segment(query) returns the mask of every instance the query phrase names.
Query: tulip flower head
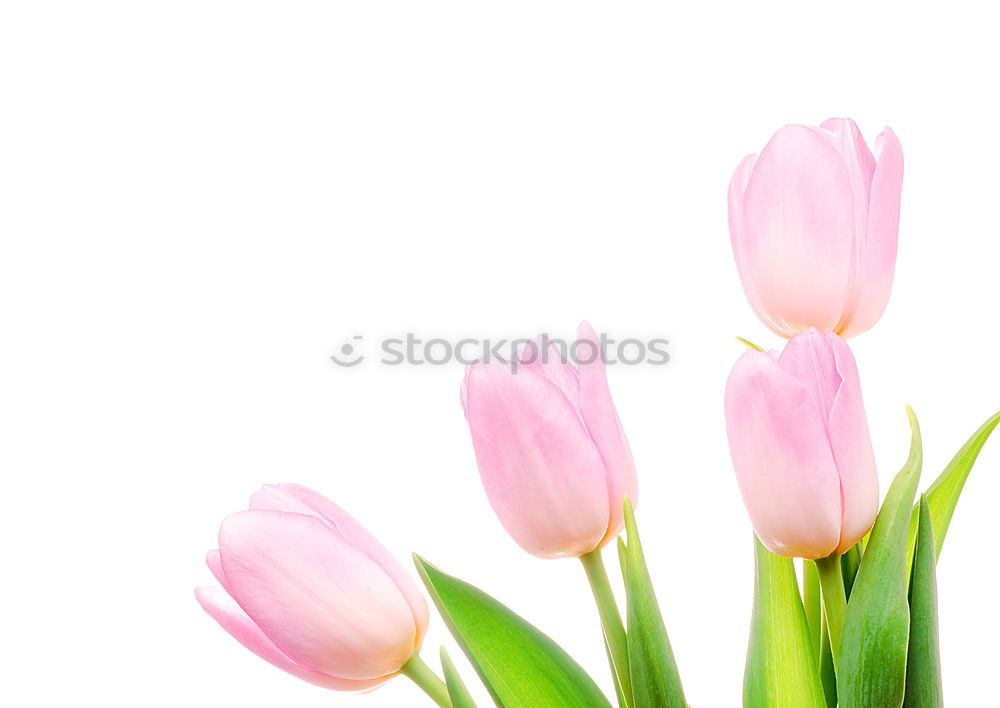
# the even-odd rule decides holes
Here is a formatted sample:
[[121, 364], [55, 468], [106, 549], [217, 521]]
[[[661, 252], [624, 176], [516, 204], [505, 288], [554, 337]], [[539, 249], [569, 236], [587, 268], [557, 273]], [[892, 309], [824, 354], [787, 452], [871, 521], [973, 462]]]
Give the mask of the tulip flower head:
[[585, 322], [578, 328], [577, 367], [565, 359], [556, 345], [527, 347], [517, 368], [500, 361], [480, 362], [468, 367], [460, 395], [471, 433], [481, 477], [490, 502], [507, 531], [524, 550], [543, 558], [578, 557], [603, 546], [622, 530], [624, 497], [637, 501], [637, 480], [634, 462], [608, 387], [601, 346], [592, 328]]
[[901, 145], [889, 127], [877, 138], [873, 155], [852, 119], [829, 119], [820, 126], [788, 125], [777, 132], [759, 155], [750, 155], [739, 164], [731, 181], [728, 200], [731, 243], [746, 295], [759, 318], [777, 334], [789, 337], [814, 325], [849, 338], [872, 327], [883, 313], [891, 288], [896, 256], [903, 164]]
[[208, 552], [207, 564], [222, 587], [197, 588], [196, 599], [217, 622], [247, 648], [274, 665], [306, 681], [327, 688], [350, 691], [370, 688], [395, 675], [419, 648], [427, 626], [429, 609], [414, 582], [376, 539], [340, 508], [311, 489], [291, 484], [265, 487], [252, 496], [249, 510], [236, 513], [223, 520], [219, 535], [219, 549]]
[[725, 407], [729, 445], [740, 489], [757, 535], [768, 549], [781, 556], [816, 559], [847, 551], [872, 527], [878, 510], [878, 481], [856, 364], [847, 343], [836, 334], [814, 328], [792, 337], [781, 353], [747, 350], [735, 364], [726, 386]]

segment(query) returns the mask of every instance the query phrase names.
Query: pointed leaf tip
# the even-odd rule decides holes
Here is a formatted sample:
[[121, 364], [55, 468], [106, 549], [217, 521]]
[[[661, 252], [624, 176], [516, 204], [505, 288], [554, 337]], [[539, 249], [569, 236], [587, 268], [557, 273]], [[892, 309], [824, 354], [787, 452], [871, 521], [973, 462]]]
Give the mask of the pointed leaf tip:
[[[926, 494], [931, 517], [935, 542], [936, 556], [940, 556], [945, 538], [956, 507], [969, 475], [983, 447], [1000, 423], [1000, 411], [988, 418], [955, 455], [938, 477], [927, 489]], [[918, 507], [911, 511], [907, 558], [912, 559], [915, 547], [918, 521]]]
[[921, 472], [922, 448], [919, 424], [911, 409], [907, 408], [912, 432], [909, 457], [894, 479], [878, 514], [858, 570], [848, 605], [838, 652], [837, 675], [837, 691], [840, 704], [845, 706], [902, 705], [905, 689], [907, 642], [909, 634], [909, 608], [907, 594], [907, 537], [910, 511]]
[[735, 338], [742, 344], [747, 347], [755, 350], [761, 352], [766, 351], [761, 347], [750, 341], [742, 337], [738, 336]]
[[931, 512], [926, 495], [922, 495], [918, 507], [919, 514], [916, 552], [914, 556], [909, 593], [910, 611], [910, 633], [908, 645], [904, 708], [939, 708], [943, 705], [938, 634], [937, 599], [935, 572], [936, 559]]
[[452, 705], [452, 708], [477, 708], [474, 701], [444, 646], [440, 647], [440, 658], [445, 679], [445, 682]]

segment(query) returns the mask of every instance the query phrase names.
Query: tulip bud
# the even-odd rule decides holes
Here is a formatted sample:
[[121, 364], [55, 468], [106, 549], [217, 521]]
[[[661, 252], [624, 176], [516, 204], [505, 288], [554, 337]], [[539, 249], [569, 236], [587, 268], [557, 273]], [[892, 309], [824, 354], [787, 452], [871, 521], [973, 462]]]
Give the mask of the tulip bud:
[[494, 509], [509, 534], [524, 550], [543, 558], [578, 557], [604, 545], [622, 530], [624, 497], [637, 501], [637, 480], [633, 459], [610, 394], [600, 343], [590, 325], [582, 323], [575, 347], [579, 368], [567, 361], [555, 344], [528, 346], [515, 368], [502, 361], [478, 362], [467, 369], [461, 395], [483, 484]]
[[816, 559], [848, 550], [872, 527], [878, 510], [878, 481], [856, 365], [852, 354], [845, 341], [833, 333], [812, 328], [791, 338], [781, 353], [749, 350], [735, 364], [727, 383], [725, 405], [730, 450], [741, 492], [758, 537], [769, 550], [782, 556]]
[[219, 532], [219, 549], [208, 552], [207, 564], [222, 587], [197, 588], [197, 601], [224, 629], [258, 656], [302, 679], [322, 687], [349, 691], [370, 688], [395, 675], [419, 648], [427, 626], [429, 609], [415, 584], [378, 541], [339, 507], [310, 489], [292, 483], [265, 487], [252, 496], [249, 509], [225, 518]]
[[788, 125], [777, 132], [759, 155], [748, 155], [736, 169], [729, 190], [729, 222], [733, 251], [746, 295], [759, 318], [777, 334], [788, 337], [813, 325], [849, 338], [872, 327], [882, 314], [890, 292], [895, 264], [903, 167], [901, 145], [889, 127], [876, 139], [877, 158], [872, 154], [852, 119], [831, 119], [818, 126]]

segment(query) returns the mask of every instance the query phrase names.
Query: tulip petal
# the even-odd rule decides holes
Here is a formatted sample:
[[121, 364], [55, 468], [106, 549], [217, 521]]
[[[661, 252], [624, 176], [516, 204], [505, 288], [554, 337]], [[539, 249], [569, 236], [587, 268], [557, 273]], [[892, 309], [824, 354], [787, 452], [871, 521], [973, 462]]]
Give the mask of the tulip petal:
[[254, 510], [235, 513], [224, 520], [218, 538], [223, 571], [234, 599], [275, 645], [298, 662], [320, 672], [356, 680], [370, 680], [396, 673], [411, 656], [417, 630], [410, 607], [393, 581], [381, 567], [315, 517], [279, 511]]
[[816, 408], [816, 413], [822, 421], [826, 422], [842, 383], [831, 341], [840, 339], [830, 331], [824, 333], [813, 327], [789, 340], [779, 357], [778, 362], [781, 369], [792, 375], [803, 384], [812, 395]]
[[635, 463], [608, 386], [606, 368], [598, 337], [589, 323], [583, 321], [578, 328], [578, 342], [590, 342], [590, 348], [599, 354], [588, 363], [581, 358], [579, 371], [580, 385], [580, 409], [589, 435], [601, 456], [606, 472], [610, 516], [607, 532], [601, 541], [602, 545], [621, 531], [624, 524], [624, 500], [627, 495], [634, 507], [638, 500], [638, 485]]
[[825, 424], [818, 412], [814, 398], [805, 385], [766, 354], [749, 349], [742, 355], [732, 370], [726, 387], [725, 404], [729, 445], [741, 492], [758, 536], [768, 549], [781, 556], [824, 557], [837, 548], [840, 537], [841, 517], [840, 485], [836, 467], [826, 436]]
[[863, 242], [867, 229], [867, 216], [873, 176], [876, 168], [876, 162], [855, 122], [849, 118], [832, 118], [822, 122], [821, 127], [831, 135], [833, 145], [844, 160], [852, 192], [855, 196], [855, 235]]
[[742, 234], [744, 267], [751, 275], [762, 309], [770, 313], [779, 331], [787, 336], [811, 326], [832, 329], [839, 323], [847, 295], [854, 243], [854, 201], [845, 163], [829, 138], [806, 126], [790, 125], [778, 131], [764, 149], [752, 171], [743, 201], [744, 227]]
[[207, 552], [206, 557], [206, 564], [212, 573], [217, 582], [228, 592], [228, 585], [222, 568], [220, 555], [218, 549], [212, 549]]
[[874, 174], [868, 211], [867, 242], [865, 257], [864, 286], [857, 309], [843, 333], [845, 337], [853, 336], [867, 330], [876, 323], [884, 311], [891, 289], [896, 259], [903, 171], [903, 156], [899, 140], [891, 129], [886, 128], [876, 141], [876, 150], [879, 154]]
[[855, 236], [847, 298], [844, 304], [840, 322], [833, 330], [840, 332], [844, 330], [858, 307], [865, 284], [868, 222], [868, 212], [872, 181], [876, 163], [860, 131], [854, 121], [848, 118], [831, 118], [820, 125], [826, 131], [844, 161], [854, 199], [854, 230]]
[[382, 568], [394, 582], [409, 604], [418, 630], [415, 640], [414, 650], [418, 649], [429, 620], [429, 610], [422, 594], [410, 576], [377, 539], [343, 509], [322, 495], [302, 485], [287, 483], [276, 485], [266, 485], [251, 497], [250, 509], [282, 511], [309, 515], [320, 519], [349, 544], [362, 552]]
[[297, 663], [277, 647], [223, 589], [216, 587], [200, 587], [195, 590], [196, 599], [205, 611], [214, 619], [233, 637], [256, 655], [277, 667], [309, 683], [326, 688], [345, 691], [355, 691], [369, 688], [380, 683], [382, 679], [370, 681], [355, 681], [342, 679], [313, 671]]
[[747, 186], [758, 156], [752, 153], [742, 160], [734, 172], [729, 186], [728, 203], [729, 224], [731, 243], [737, 268], [747, 299], [758, 318], [773, 331], [781, 336], [790, 336], [770, 316], [762, 304], [755, 285], [753, 274], [747, 262], [745, 239], [747, 235], [744, 226], [744, 211], [743, 202]]
[[495, 363], [476, 363], [468, 369], [466, 379], [467, 414], [481, 477], [491, 503], [506, 530], [526, 551], [541, 557], [578, 556], [597, 547], [607, 529], [609, 509], [604, 466], [574, 407], [560, 388], [528, 367], [512, 374], [505, 364]]
[[831, 447], [839, 471], [843, 504], [841, 536], [837, 552], [844, 553], [869, 531], [878, 513], [879, 497], [877, 473], [856, 363], [846, 342], [832, 333], [827, 333], [840, 377], [842, 382], [831, 407], [828, 423]]
[[519, 368], [528, 368], [547, 379], [559, 388], [574, 407], [579, 407], [580, 387], [578, 371], [568, 358], [569, 352], [564, 353], [555, 342], [549, 340], [545, 335], [534, 340], [530, 346], [526, 346], [521, 352]]

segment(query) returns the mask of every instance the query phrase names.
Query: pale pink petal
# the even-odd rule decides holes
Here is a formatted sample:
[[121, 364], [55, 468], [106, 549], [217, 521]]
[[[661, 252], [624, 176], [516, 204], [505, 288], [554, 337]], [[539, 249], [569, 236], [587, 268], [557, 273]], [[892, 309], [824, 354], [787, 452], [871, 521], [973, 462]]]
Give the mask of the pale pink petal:
[[219, 584], [228, 591], [228, 585], [222, 568], [220, 555], [218, 549], [212, 549], [207, 552], [206, 557], [206, 564]]
[[845, 162], [852, 192], [862, 197], [855, 204], [857, 219], [855, 223], [858, 234], [864, 234], [867, 229], [867, 214], [873, 176], [876, 168], [876, 161], [855, 122], [849, 118], [832, 118], [822, 122], [821, 127], [831, 135], [834, 146]]
[[535, 339], [530, 346], [525, 346], [521, 353], [519, 368], [528, 368], [547, 379], [559, 388], [574, 407], [579, 408], [579, 378], [577, 370], [568, 358], [569, 351], [564, 353], [557, 344], [543, 335]]
[[728, 380], [725, 399], [728, 438], [732, 457], [742, 495], [757, 534], [767, 548], [778, 555], [823, 558], [837, 548], [840, 536], [841, 512], [838, 474], [827, 440], [824, 422], [818, 414], [814, 399], [803, 383], [785, 371], [767, 354], [749, 349], [736, 363]]
[[467, 376], [467, 414], [481, 477], [492, 506], [509, 534], [527, 551], [541, 557], [577, 556], [595, 549], [607, 530], [609, 509], [604, 466], [576, 411], [558, 386], [528, 368], [512, 374], [506, 365], [499, 363], [478, 363], [469, 368]]
[[778, 131], [764, 149], [752, 171], [743, 201], [743, 268], [751, 274], [761, 308], [768, 313], [779, 331], [788, 335], [812, 326], [831, 329], [839, 323], [848, 292], [854, 242], [854, 199], [844, 162], [829, 138], [824, 138], [818, 131], [804, 126], [790, 125]]
[[383, 569], [395, 583], [410, 606], [418, 629], [414, 649], [418, 649], [428, 623], [429, 613], [426, 601], [413, 579], [372, 534], [338, 505], [308, 487], [291, 483], [275, 485], [266, 485], [251, 497], [250, 508], [292, 512], [315, 516], [326, 523], [348, 543], [365, 554]]
[[746, 252], [743, 202], [747, 186], [758, 156], [754, 154], [745, 157], [737, 167], [730, 182], [728, 198], [728, 208], [731, 243], [738, 272], [747, 298], [755, 313], [762, 322], [778, 335], [786, 337], [791, 336], [792, 332], [786, 332], [781, 328], [763, 307], [754, 282], [754, 273], [747, 262]]
[[841, 332], [851, 318], [859, 305], [864, 285], [866, 266], [868, 219], [868, 210], [872, 181], [876, 163], [856, 124], [850, 118], [832, 118], [822, 123], [822, 127], [831, 136], [833, 143], [844, 160], [854, 198], [854, 223], [855, 239], [847, 299], [844, 304], [840, 322], [833, 330]]
[[829, 418], [830, 441], [840, 477], [842, 495], [843, 515], [841, 535], [838, 551], [843, 553], [857, 542], [872, 526], [878, 511], [879, 499], [878, 482], [875, 462], [856, 363], [846, 342], [832, 333], [826, 334], [842, 382], [831, 408]]
[[[607, 475], [608, 500], [610, 504], [608, 529], [601, 544], [618, 535], [623, 525], [624, 500], [626, 495], [634, 505], [638, 503], [638, 484], [634, 460], [611, 395], [607, 380], [606, 367], [602, 354], [593, 358], [589, 364], [581, 359], [579, 371], [581, 412], [589, 434], [601, 456]], [[582, 322], [578, 329], [578, 341], [587, 341], [596, 352], [600, 350], [600, 342], [590, 323]]]
[[891, 129], [886, 128], [876, 141], [876, 150], [879, 154], [872, 183], [871, 196], [868, 212], [867, 243], [865, 262], [864, 286], [857, 309], [843, 331], [843, 336], [850, 337], [865, 331], [875, 324], [881, 316], [887, 303], [891, 289], [896, 259], [903, 171], [903, 157], [900, 143]]
[[841, 380], [833, 350], [828, 337], [839, 339], [831, 332], [823, 333], [813, 327], [805, 332], [795, 336], [787, 343], [779, 358], [779, 366], [803, 384], [812, 397], [816, 406], [816, 413], [822, 421], [826, 421], [836, 396], [841, 387]]
[[460, 400], [462, 405], [463, 413], [468, 422], [468, 383], [469, 375], [471, 371], [471, 367], [467, 367], [466, 371], [460, 386]]
[[384, 679], [377, 679], [369, 681], [354, 681], [335, 677], [314, 671], [302, 666], [278, 649], [225, 591], [216, 587], [200, 587], [195, 590], [196, 599], [205, 611], [214, 619], [233, 637], [256, 655], [296, 677], [321, 687], [344, 691], [356, 691], [365, 689], [381, 683]]
[[381, 567], [314, 516], [278, 511], [251, 510], [232, 515], [223, 522], [219, 537], [219, 548], [224, 574], [234, 599], [262, 630], [283, 652], [313, 670], [350, 679], [368, 680], [396, 673], [412, 654], [417, 630], [411, 609], [394, 582]]

